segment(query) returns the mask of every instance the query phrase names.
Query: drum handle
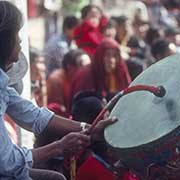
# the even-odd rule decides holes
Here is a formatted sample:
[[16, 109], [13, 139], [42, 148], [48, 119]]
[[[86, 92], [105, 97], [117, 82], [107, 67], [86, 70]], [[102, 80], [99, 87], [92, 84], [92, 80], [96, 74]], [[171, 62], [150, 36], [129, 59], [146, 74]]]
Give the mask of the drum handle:
[[104, 116], [107, 111], [111, 111], [119, 99], [123, 96], [133, 92], [140, 91], [148, 91], [154, 94], [155, 96], [160, 97], [164, 97], [166, 93], [166, 91], [164, 87], [163, 86], [159, 86], [155, 87], [156, 86], [140, 85], [135, 85], [130, 87], [129, 87], [121, 91], [114, 96], [107, 104], [98, 115], [93, 122], [90, 128], [88, 129], [87, 134], [91, 134], [92, 132], [92, 131], [98, 122], [103, 119]]

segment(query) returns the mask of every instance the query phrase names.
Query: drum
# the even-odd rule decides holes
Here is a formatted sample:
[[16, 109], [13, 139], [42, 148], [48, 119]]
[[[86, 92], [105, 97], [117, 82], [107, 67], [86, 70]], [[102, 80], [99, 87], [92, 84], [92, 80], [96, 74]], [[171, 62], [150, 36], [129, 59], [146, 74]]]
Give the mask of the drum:
[[[163, 59], [157, 63], [151, 66], [137, 77], [130, 86], [138, 85], [140, 84], [154, 86], [163, 86], [166, 91], [165, 97], [158, 97], [146, 91], [140, 91], [129, 94], [120, 98], [112, 110], [110, 114], [111, 117], [115, 116], [119, 119], [116, 123], [109, 126], [105, 129], [105, 139], [110, 146], [115, 156], [120, 159], [129, 168], [135, 171], [142, 176], [142, 179], [146, 179], [149, 175], [152, 169], [160, 169], [169, 167], [172, 171], [172, 168], [179, 168], [180, 138], [180, 72], [180, 55], [178, 54]], [[180, 179], [180, 175], [178, 175], [178, 179]]]

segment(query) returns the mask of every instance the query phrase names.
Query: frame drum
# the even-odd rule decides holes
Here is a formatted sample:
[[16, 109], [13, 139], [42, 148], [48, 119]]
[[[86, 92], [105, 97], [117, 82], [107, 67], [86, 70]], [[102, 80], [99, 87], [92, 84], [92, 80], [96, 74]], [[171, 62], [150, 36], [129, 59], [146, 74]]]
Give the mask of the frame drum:
[[122, 97], [111, 111], [110, 117], [116, 116], [119, 119], [116, 123], [109, 126], [105, 129], [105, 139], [112, 149], [113, 153], [120, 159], [130, 168], [142, 174], [146, 174], [147, 169], [150, 165], [155, 164], [164, 166], [168, 163], [175, 160], [179, 157], [180, 143], [179, 138], [180, 134], [180, 55], [178, 54], [163, 59], [150, 67], [142, 73], [134, 80], [130, 86], [138, 85], [140, 84], [154, 86], [163, 86], [166, 91], [165, 97], [159, 98], [148, 92], [142, 91], [134, 92]]

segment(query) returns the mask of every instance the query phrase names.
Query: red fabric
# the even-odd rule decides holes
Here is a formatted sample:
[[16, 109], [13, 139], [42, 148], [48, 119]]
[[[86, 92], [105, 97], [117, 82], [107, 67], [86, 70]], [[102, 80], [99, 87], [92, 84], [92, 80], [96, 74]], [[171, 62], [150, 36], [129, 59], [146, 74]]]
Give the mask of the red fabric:
[[92, 57], [97, 47], [101, 42], [103, 38], [102, 33], [101, 35], [101, 30], [103, 26], [107, 23], [107, 17], [106, 19], [103, 15], [102, 21], [101, 19], [100, 26], [95, 28], [91, 22], [87, 20], [82, 22], [74, 31], [75, 41], [78, 47], [84, 50]]
[[34, 0], [28, 0], [28, 17], [31, 18], [36, 17], [38, 13], [37, 10], [38, 12], [36, 1]]
[[140, 180], [138, 177], [130, 172], [129, 172], [127, 173], [126, 173], [123, 179], [124, 180]]
[[72, 87], [74, 87], [70, 90], [72, 90], [71, 95], [72, 97], [76, 94], [81, 91], [88, 90], [95, 90], [92, 77], [93, 77], [91, 71], [91, 65], [87, 65], [89, 66], [86, 66], [79, 70], [74, 78], [72, 82]]
[[113, 174], [107, 169], [98, 161], [94, 158], [93, 157], [89, 157], [83, 164], [79, 169], [77, 173], [76, 180], [114, 180], [115, 178]]
[[[85, 67], [78, 72], [74, 78], [72, 84], [73, 88], [72, 91], [72, 95], [74, 95], [78, 92], [84, 90], [93, 90], [101, 92], [102, 94], [106, 94], [111, 93], [107, 84], [106, 75], [106, 74], [103, 63], [104, 55], [106, 50], [109, 49], [115, 49], [119, 50], [119, 46], [117, 42], [112, 39], [108, 38], [103, 40], [103, 41], [98, 47], [94, 55], [94, 59], [92, 61], [91, 65]], [[118, 64], [116, 68], [114, 76], [116, 77], [116, 86], [118, 87], [118, 91], [124, 89], [130, 84], [131, 80], [126, 63], [125, 64], [124, 60], [120, 59]]]
[[67, 112], [65, 107], [64, 106], [57, 103], [49, 103], [47, 106], [47, 108], [54, 112], [56, 114], [64, 117], [68, 117], [69, 115]]
[[99, 25], [99, 29], [101, 33], [106, 26], [109, 20], [108, 19], [105, 15], [102, 15], [101, 20]]
[[130, 172], [123, 171], [122, 174], [123, 172], [122, 178], [118, 177], [109, 170], [97, 160], [94, 157], [90, 156], [81, 166], [78, 170], [76, 177], [76, 180], [140, 180], [135, 175]]

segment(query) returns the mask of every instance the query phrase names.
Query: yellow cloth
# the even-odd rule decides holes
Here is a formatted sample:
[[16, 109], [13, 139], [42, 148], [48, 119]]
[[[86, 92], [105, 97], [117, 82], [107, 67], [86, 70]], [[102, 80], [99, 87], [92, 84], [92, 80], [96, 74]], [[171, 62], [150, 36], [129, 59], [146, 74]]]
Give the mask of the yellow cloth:
[[109, 73], [108, 80], [108, 84], [110, 93], [111, 92], [116, 92], [118, 89], [116, 81], [116, 78], [114, 74], [112, 72], [110, 75]]

